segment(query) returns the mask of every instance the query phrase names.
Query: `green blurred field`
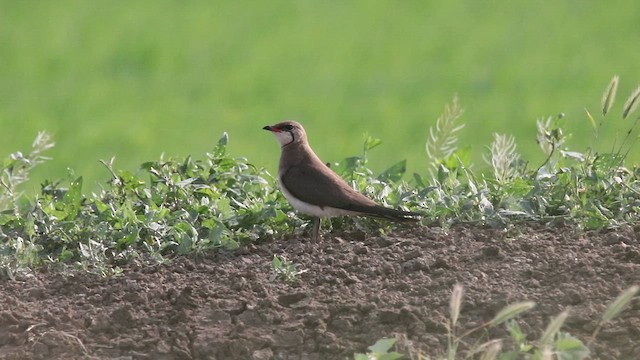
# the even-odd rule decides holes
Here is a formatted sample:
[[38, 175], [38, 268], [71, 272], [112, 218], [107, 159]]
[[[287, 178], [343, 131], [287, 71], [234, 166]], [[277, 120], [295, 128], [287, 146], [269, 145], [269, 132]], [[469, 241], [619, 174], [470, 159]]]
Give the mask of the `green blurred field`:
[[461, 144], [473, 146], [477, 166], [494, 132], [513, 133], [526, 159], [541, 160], [535, 141], [535, 118], [566, 113], [566, 131], [575, 134], [569, 145], [580, 151], [590, 144], [591, 130], [583, 109], [599, 114], [601, 93], [614, 73], [621, 76], [617, 108], [604, 126], [609, 138], [598, 143], [599, 151], [609, 150], [616, 134], [625, 132], [632, 122], [619, 120], [621, 104], [640, 81], [639, 1], [391, 1], [188, 1], [24, 1], [0, 0], [0, 158], [16, 150], [26, 150], [39, 130], [52, 131], [58, 145], [49, 153], [55, 159], [40, 167], [30, 188], [37, 188], [39, 179], [66, 177], [68, 167], [85, 176], [89, 190], [109, 176], [97, 160], [117, 156], [116, 166], [133, 170], [142, 162], [156, 159], [162, 154], [203, 158], [223, 131], [230, 133], [230, 151], [274, 172], [279, 152], [275, 139], [260, 128], [283, 119], [297, 119], [307, 127], [312, 145], [326, 162], [360, 153], [365, 131], [385, 142], [371, 154], [374, 169], [380, 170], [398, 160], [409, 159], [409, 171], [426, 173], [424, 145], [428, 128], [456, 92], [466, 110]]

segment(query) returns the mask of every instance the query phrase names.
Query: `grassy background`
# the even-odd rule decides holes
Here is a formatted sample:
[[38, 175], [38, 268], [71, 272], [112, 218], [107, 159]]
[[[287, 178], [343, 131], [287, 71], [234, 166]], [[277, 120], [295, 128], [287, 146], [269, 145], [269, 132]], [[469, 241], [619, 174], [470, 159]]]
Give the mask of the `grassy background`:
[[154, 1], [0, 1], [0, 158], [18, 149], [26, 150], [39, 130], [52, 131], [58, 144], [50, 153], [55, 159], [39, 168], [31, 185], [35, 189], [42, 178], [64, 178], [68, 167], [85, 176], [90, 188], [109, 177], [97, 160], [117, 156], [116, 166], [131, 169], [164, 153], [168, 155], [204, 157], [224, 130], [230, 134], [230, 151], [274, 172], [279, 152], [275, 140], [260, 128], [283, 119], [297, 119], [307, 127], [312, 145], [324, 161], [336, 161], [361, 152], [363, 132], [384, 140], [384, 145], [372, 152], [372, 168], [380, 170], [396, 161], [408, 158], [410, 171], [426, 173], [424, 145], [428, 130], [446, 104], [456, 92], [466, 110], [461, 142], [474, 148], [476, 164], [495, 131], [516, 134], [520, 151], [530, 160], [542, 159], [535, 142], [535, 118], [566, 113], [566, 131], [575, 134], [569, 146], [580, 150], [591, 144], [591, 129], [583, 107], [598, 115], [602, 92], [613, 74], [622, 76], [616, 111], [605, 126], [606, 140], [599, 141], [598, 150], [608, 151], [617, 133], [625, 132], [631, 125], [618, 121], [622, 102], [640, 81], [640, 30], [637, 19], [639, 1], [447, 1], [264, 1], [260, 2]]

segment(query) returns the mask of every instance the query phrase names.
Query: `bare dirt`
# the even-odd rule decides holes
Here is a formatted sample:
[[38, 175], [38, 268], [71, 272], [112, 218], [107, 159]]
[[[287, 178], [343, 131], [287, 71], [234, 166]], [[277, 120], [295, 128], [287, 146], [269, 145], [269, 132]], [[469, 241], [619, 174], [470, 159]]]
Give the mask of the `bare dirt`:
[[[41, 272], [23, 281], [0, 279], [0, 359], [347, 359], [384, 337], [397, 337], [404, 354], [419, 351], [430, 356], [442, 354], [446, 347], [446, 326], [451, 291], [456, 282], [465, 286], [460, 332], [490, 320], [504, 305], [521, 300], [534, 300], [538, 306], [519, 319], [523, 329], [534, 341], [551, 318], [569, 307], [571, 311], [563, 330], [587, 342], [606, 306], [623, 290], [640, 282], [640, 227], [586, 233], [572, 228], [528, 225], [507, 232], [470, 226], [457, 226], [445, 232], [436, 228], [419, 227], [400, 229], [382, 237], [357, 233], [326, 234], [319, 244], [297, 237], [267, 240], [231, 253], [214, 252], [188, 257], [177, 257], [162, 266], [128, 266], [120, 277], [104, 278], [80, 272]], [[636, 298], [618, 320], [606, 325], [590, 348], [595, 359], [640, 359], [640, 301]], [[286, 257], [308, 271], [291, 283], [272, 279], [271, 261], [274, 254]], [[480, 334], [485, 339], [505, 336], [504, 326]]]

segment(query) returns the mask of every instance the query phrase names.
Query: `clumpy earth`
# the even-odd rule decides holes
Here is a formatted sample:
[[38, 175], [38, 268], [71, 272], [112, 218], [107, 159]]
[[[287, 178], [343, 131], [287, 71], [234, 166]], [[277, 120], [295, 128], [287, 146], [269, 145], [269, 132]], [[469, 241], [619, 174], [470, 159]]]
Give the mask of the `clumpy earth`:
[[[527, 299], [538, 305], [518, 320], [530, 340], [536, 340], [551, 318], [570, 307], [570, 316], [562, 329], [587, 343], [607, 305], [622, 291], [640, 282], [640, 227], [591, 232], [564, 226], [533, 225], [503, 231], [473, 226], [456, 226], [447, 230], [423, 227], [399, 228], [388, 234], [328, 233], [316, 244], [301, 236], [265, 240], [233, 252], [214, 252], [185, 257], [176, 257], [166, 264], [147, 266], [129, 265], [121, 276], [105, 278], [81, 272], [40, 272], [23, 280], [0, 279], [0, 359], [352, 359], [354, 352], [363, 352], [382, 337], [398, 338], [398, 350], [416, 359], [418, 353], [435, 358], [446, 350], [446, 326], [451, 292], [456, 282], [465, 286], [459, 333], [488, 321], [507, 304]], [[640, 302], [636, 297], [619, 318], [605, 326], [590, 347], [594, 359], [640, 359]], [[274, 255], [285, 256], [306, 271], [290, 282], [272, 278], [271, 262]], [[461, 356], [475, 342], [508, 337], [503, 325], [469, 338], [461, 348]]]

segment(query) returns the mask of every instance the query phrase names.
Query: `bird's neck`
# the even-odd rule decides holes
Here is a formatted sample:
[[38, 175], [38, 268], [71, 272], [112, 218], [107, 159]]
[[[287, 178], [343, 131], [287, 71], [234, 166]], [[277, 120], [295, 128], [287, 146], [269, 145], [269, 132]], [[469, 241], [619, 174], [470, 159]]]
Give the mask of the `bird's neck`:
[[280, 172], [282, 172], [284, 167], [286, 167], [301, 164], [305, 164], [316, 162], [320, 162], [319, 158], [307, 143], [293, 143], [281, 148], [282, 150], [279, 167]]

